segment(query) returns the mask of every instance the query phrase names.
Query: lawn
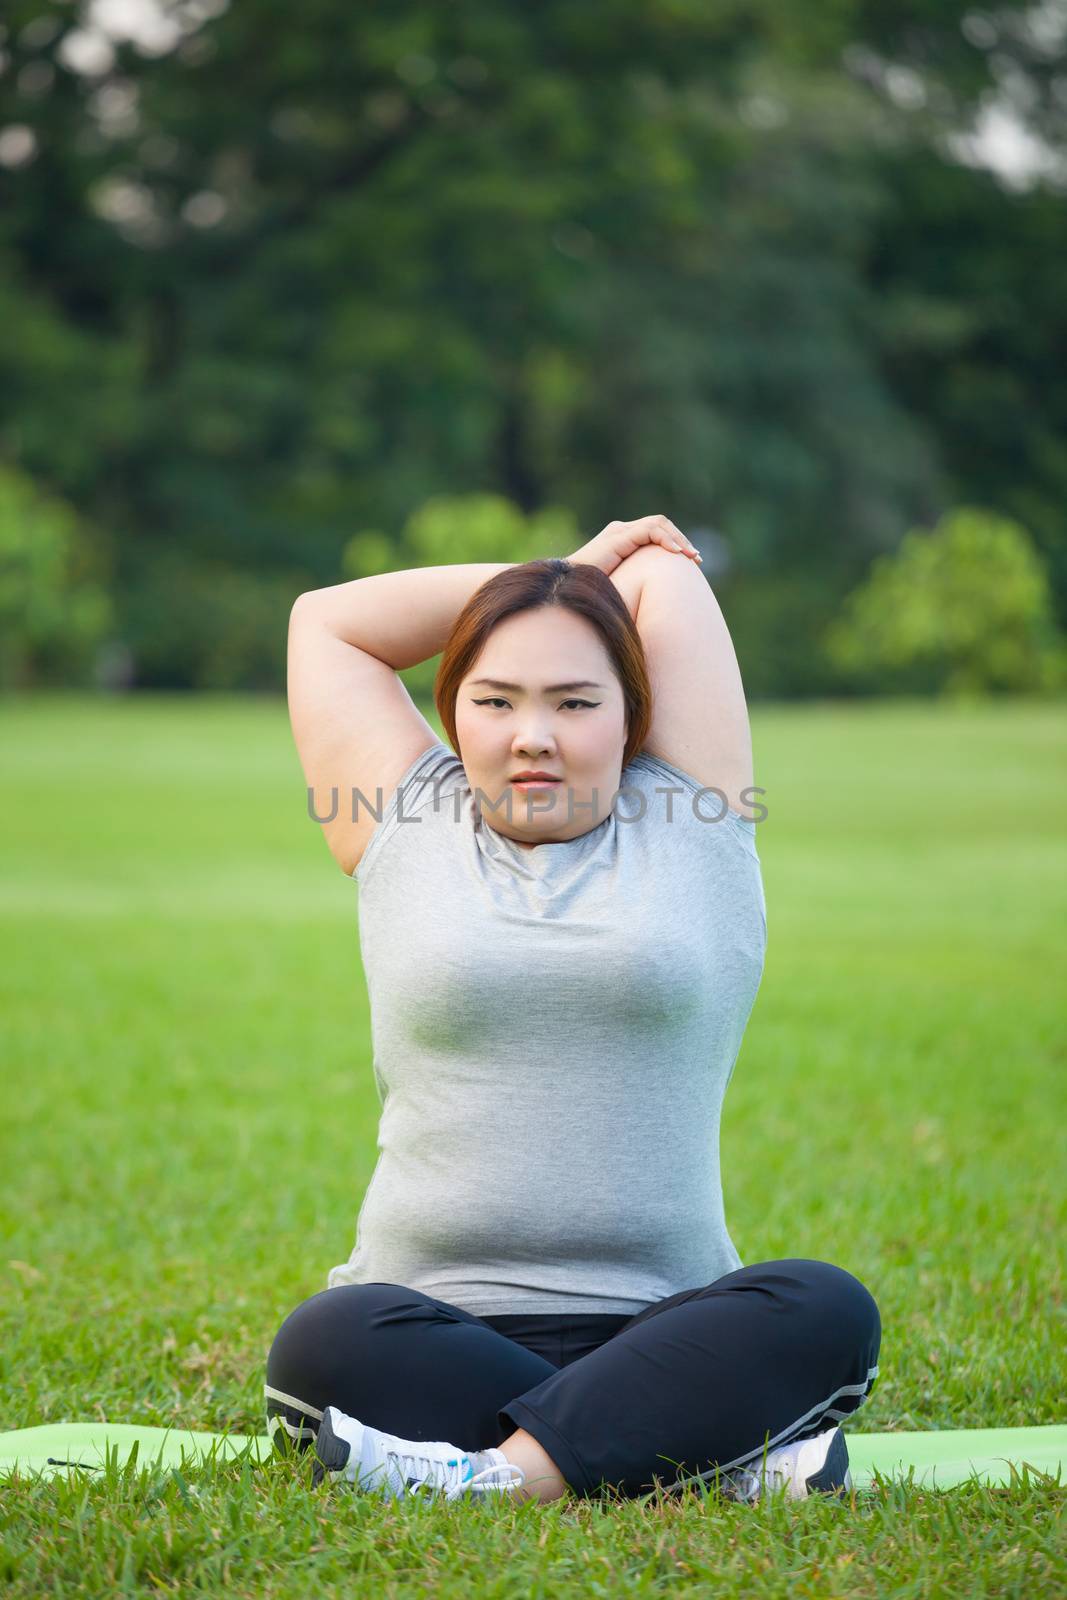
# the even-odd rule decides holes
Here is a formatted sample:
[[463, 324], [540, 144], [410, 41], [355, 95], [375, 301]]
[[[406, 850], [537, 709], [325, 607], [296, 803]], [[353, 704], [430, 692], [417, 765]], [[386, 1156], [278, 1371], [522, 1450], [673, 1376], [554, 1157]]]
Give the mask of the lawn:
[[[1, 1055], [6, 1091], [0, 1139], [0, 1380], [5, 1428], [87, 1419], [261, 1432], [263, 1366], [276, 1326], [350, 1252], [356, 1211], [374, 1162], [376, 1116], [355, 886], [336, 869], [307, 807], [282, 699], [39, 696], [0, 704]], [[721, 1138], [727, 1219], [744, 1262], [805, 1255], [842, 1264], [872, 1289], [883, 1317], [880, 1377], [851, 1431], [1027, 1425], [1064, 1421], [1067, 1365], [1062, 1299], [1067, 1120], [1062, 963], [1067, 903], [1067, 742], [1063, 707], [1014, 702], [948, 708], [908, 703], [753, 708], [756, 773], [769, 815], [757, 830], [770, 924], [765, 974], [726, 1101]], [[10, 1480], [0, 1496], [0, 1578], [10, 1596], [211, 1591], [263, 1596], [341, 1593], [476, 1595], [1050, 1595], [1067, 1587], [1060, 1487], [965, 1488], [941, 1494], [897, 1484], [855, 1494], [852, 1506], [813, 1501], [747, 1508], [696, 1495], [645, 1504], [387, 1505], [309, 1483], [304, 1462], [110, 1476], [103, 1482]]]

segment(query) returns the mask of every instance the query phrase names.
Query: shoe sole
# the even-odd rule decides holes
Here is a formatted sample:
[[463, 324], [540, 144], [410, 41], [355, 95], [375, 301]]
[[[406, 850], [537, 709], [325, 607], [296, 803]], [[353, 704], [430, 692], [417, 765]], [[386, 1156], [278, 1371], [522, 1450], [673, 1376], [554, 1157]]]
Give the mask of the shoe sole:
[[332, 1426], [331, 1407], [326, 1407], [315, 1441], [315, 1459], [312, 1466], [312, 1484], [317, 1487], [327, 1475], [341, 1472], [347, 1464], [351, 1451], [351, 1443], [335, 1434]]
[[832, 1494], [842, 1499], [853, 1487], [846, 1441], [842, 1430], [837, 1428], [832, 1439], [824, 1462], [820, 1469], [806, 1478], [805, 1482], [808, 1493]]

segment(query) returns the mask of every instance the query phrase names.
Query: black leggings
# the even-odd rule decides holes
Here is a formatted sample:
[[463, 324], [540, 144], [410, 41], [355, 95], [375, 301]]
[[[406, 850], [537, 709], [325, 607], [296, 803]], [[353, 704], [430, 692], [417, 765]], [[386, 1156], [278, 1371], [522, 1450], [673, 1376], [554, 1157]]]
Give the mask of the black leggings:
[[268, 1422], [280, 1450], [308, 1445], [327, 1405], [408, 1440], [446, 1440], [468, 1451], [497, 1445], [519, 1426], [540, 1442], [572, 1489], [587, 1496], [609, 1485], [630, 1496], [686, 1476], [706, 1476], [761, 1458], [763, 1451], [822, 1431], [857, 1411], [877, 1378], [881, 1328], [878, 1306], [867, 1288], [846, 1270], [820, 1260], [786, 1259], [745, 1266], [704, 1287], [680, 1292], [633, 1315], [556, 1315], [479, 1317], [406, 1287], [376, 1283], [335, 1286], [309, 1297], [284, 1320], [269, 1352], [265, 1382]]

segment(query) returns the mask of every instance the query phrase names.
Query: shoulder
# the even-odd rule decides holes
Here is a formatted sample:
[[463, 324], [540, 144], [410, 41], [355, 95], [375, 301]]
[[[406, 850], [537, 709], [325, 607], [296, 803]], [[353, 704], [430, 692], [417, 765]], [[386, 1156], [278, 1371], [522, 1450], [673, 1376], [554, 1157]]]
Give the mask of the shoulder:
[[654, 803], [658, 808], [656, 815], [666, 821], [673, 821], [677, 816], [705, 826], [710, 835], [725, 835], [740, 841], [755, 855], [757, 819], [734, 808], [724, 788], [703, 783], [696, 776], [662, 757], [654, 755], [645, 748], [622, 769], [620, 784], [622, 804], [626, 804], [626, 788], [644, 795], [649, 811]]
[[[751, 939], [753, 949], [765, 947], [767, 932], [767, 912], [761, 864], [756, 842], [756, 821], [734, 810], [721, 790], [701, 783], [697, 777], [665, 759], [643, 751], [623, 768], [620, 791], [628, 786], [642, 795], [655, 832], [651, 847], [639, 853], [673, 885], [678, 909], [699, 915], [699, 906], [713, 907], [712, 916], [717, 926], [725, 918], [737, 939]], [[630, 816], [637, 813], [637, 801], [624, 794], [620, 803]]]
[[439, 739], [424, 750], [411, 764], [398, 781], [397, 788], [405, 788], [419, 795], [420, 799], [427, 798], [429, 790], [435, 785], [446, 785], [466, 784], [465, 770], [462, 763], [449, 746]]
[[382, 813], [351, 876], [363, 886], [384, 846], [406, 823], [419, 822], [442, 814], [441, 799], [467, 787], [466, 774], [462, 763], [449, 746], [440, 740], [436, 740], [412, 761], [389, 791], [373, 797]]

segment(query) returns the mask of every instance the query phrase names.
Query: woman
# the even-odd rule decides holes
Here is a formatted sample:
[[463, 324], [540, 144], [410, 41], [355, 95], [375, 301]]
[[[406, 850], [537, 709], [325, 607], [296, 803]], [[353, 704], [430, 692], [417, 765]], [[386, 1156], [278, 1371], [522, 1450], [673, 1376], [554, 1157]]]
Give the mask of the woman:
[[[378, 1164], [364, 1200], [352, 1257], [284, 1321], [269, 1352], [265, 1391], [276, 1448], [316, 1444], [315, 1474], [398, 1495], [424, 1488], [452, 1497], [493, 1491], [546, 1500], [612, 1488], [627, 1496], [697, 1478], [747, 1501], [774, 1487], [793, 1497], [851, 1487], [841, 1420], [862, 1405], [876, 1377], [881, 1323], [874, 1298], [852, 1274], [823, 1260], [788, 1259], [743, 1266], [724, 1222], [718, 1152], [720, 1109], [761, 977], [766, 939], [765, 903], [751, 817], [752, 755], [743, 689], [729, 634], [692, 544], [666, 517], [612, 524], [567, 561], [462, 565], [385, 574], [301, 595], [290, 619], [289, 697], [293, 728], [314, 809], [336, 862], [359, 883], [361, 949], [370, 997], [376, 1081], [383, 1102]], [[443, 650], [434, 695], [451, 750], [419, 714], [396, 673]]]

